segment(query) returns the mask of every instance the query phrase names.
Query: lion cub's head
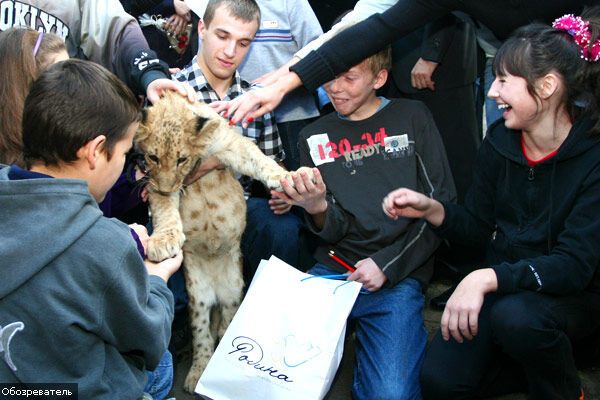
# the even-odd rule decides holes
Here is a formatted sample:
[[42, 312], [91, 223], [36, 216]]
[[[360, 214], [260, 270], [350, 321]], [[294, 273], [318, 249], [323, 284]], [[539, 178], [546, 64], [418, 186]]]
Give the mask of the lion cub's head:
[[179, 191], [183, 184], [184, 179], [191, 171], [197, 162], [204, 154], [208, 144], [203, 138], [203, 132], [211, 131], [218, 127], [222, 119], [217, 113], [204, 103], [189, 104], [187, 100], [178, 94], [168, 93], [152, 106], [146, 109], [135, 139], [138, 146], [144, 153], [148, 172], [150, 189], [162, 193], [170, 193]]

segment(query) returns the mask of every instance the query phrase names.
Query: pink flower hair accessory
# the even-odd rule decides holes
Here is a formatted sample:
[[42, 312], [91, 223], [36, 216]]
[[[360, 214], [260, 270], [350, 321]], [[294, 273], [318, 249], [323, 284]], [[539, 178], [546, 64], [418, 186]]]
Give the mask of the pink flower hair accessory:
[[600, 60], [600, 39], [597, 39], [594, 43], [590, 43], [591, 39], [591, 34], [589, 30], [589, 21], [584, 21], [581, 17], [571, 14], [567, 14], [557, 19], [552, 24], [553, 28], [567, 31], [572, 37], [574, 41], [578, 44], [581, 49], [581, 57], [587, 61], [594, 62]]

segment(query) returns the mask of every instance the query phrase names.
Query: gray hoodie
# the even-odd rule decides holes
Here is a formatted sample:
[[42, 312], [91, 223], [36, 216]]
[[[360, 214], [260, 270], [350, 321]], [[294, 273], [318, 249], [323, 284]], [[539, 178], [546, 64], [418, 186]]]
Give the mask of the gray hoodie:
[[0, 382], [47, 382], [78, 383], [79, 399], [134, 399], [140, 396], [146, 381], [145, 369], [153, 370], [167, 348], [173, 314], [173, 297], [163, 280], [148, 274], [127, 226], [118, 220], [104, 218], [84, 181], [47, 178], [18, 180], [9, 180], [8, 167], [0, 170]]

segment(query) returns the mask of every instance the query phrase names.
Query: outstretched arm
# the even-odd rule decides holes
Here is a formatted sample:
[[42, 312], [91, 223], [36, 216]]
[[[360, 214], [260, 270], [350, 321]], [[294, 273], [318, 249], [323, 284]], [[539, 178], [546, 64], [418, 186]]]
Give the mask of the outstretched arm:
[[443, 205], [438, 201], [418, 192], [405, 188], [400, 188], [389, 193], [383, 200], [382, 206], [384, 213], [394, 220], [400, 217], [417, 218], [424, 218], [431, 224], [436, 227], [441, 225], [444, 220], [445, 216]]

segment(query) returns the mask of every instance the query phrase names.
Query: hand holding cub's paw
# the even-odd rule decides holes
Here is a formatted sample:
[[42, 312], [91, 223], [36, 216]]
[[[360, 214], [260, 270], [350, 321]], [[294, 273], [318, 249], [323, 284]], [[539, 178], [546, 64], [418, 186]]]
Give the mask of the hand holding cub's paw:
[[153, 235], [149, 238], [148, 242], [147, 257], [152, 261], [158, 262], [174, 256], [179, 253], [185, 240], [185, 235], [180, 230], [174, 229], [167, 229], [163, 231], [155, 231]]

